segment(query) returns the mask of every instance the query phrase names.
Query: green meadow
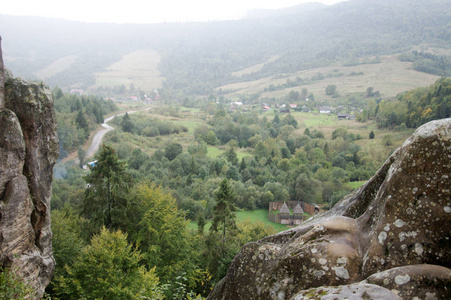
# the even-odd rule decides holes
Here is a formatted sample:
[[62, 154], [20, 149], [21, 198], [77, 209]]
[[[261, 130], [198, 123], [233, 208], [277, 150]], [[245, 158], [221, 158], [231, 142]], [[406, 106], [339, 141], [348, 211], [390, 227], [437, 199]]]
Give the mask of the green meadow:
[[[269, 221], [268, 216], [268, 211], [264, 209], [260, 209], [252, 211], [240, 211], [236, 213], [236, 223], [250, 222], [251, 223], [260, 222], [273, 229], [277, 232], [280, 232], [289, 229], [290, 227], [286, 225], [276, 223]], [[197, 230], [197, 223], [194, 221], [189, 221], [187, 228], [191, 230]], [[211, 221], [207, 221], [207, 222], [204, 228], [205, 231], [210, 229], [211, 225]]]

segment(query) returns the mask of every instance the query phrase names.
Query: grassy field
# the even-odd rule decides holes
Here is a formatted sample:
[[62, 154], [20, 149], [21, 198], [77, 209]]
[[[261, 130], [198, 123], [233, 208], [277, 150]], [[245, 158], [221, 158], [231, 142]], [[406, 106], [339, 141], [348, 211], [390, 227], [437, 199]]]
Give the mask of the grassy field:
[[194, 136], [194, 130], [201, 124], [199, 119], [199, 121], [198, 121], [190, 119], [186, 120], [182, 119], [182, 120], [171, 121], [175, 124], [185, 126], [187, 129], [188, 127], [188, 133]]
[[104, 72], [95, 73], [96, 81], [95, 88], [100, 86], [109, 87], [124, 85], [126, 85], [127, 91], [132, 83], [137, 91], [140, 87], [140, 89], [148, 92], [161, 87], [163, 78], [158, 69], [158, 65], [160, 61], [160, 56], [155, 50], [138, 50], [130, 53], [124, 56], [120, 61], [108, 66]]
[[[295, 90], [301, 92], [302, 88], [307, 88], [309, 92], [314, 94], [317, 100], [333, 100], [333, 98], [325, 93], [325, 88], [329, 85], [336, 85], [339, 96], [337, 99], [360, 95], [364, 95], [368, 87], [373, 87], [375, 91], [380, 91], [382, 98], [393, 97], [400, 93], [417, 87], [421, 87], [429, 85], [435, 82], [439, 76], [424, 73], [413, 70], [412, 63], [399, 61], [397, 55], [381, 56], [380, 63], [374, 64], [364, 64], [352, 66], [345, 66], [341, 63], [332, 64], [326, 67], [311, 69], [281, 76], [273, 76], [252, 81], [235, 83], [219, 87], [223, 90], [227, 90], [232, 91], [226, 97], [233, 97], [242, 94], [251, 94], [262, 93], [261, 97], [276, 98], [285, 97], [290, 91]], [[319, 73], [326, 77], [324, 79], [300, 86], [276, 91], [264, 92], [271, 84], [278, 85], [284, 84], [288, 80], [295, 81], [296, 77], [305, 78], [311, 78]]]
[[312, 113], [297, 112], [291, 112], [292, 116], [296, 119], [301, 126], [302, 127], [313, 127], [328, 126], [332, 126], [336, 127], [337, 126], [339, 121], [335, 115], [328, 116], [330, 115], [326, 114]]
[[258, 210], [237, 212], [236, 218], [238, 223], [239, 222], [243, 222], [247, 221], [252, 222], [261, 222], [271, 227], [277, 232], [283, 231], [289, 228], [287, 225], [280, 224], [269, 221], [268, 216], [268, 211], [265, 209], [260, 209]]
[[356, 189], [360, 187], [362, 185], [368, 181], [357, 181], [355, 182], [349, 182], [349, 184], [352, 188]]
[[[219, 147], [212, 146], [208, 146], [207, 151], [208, 149], [207, 156], [211, 158], [215, 158], [225, 153], [227, 151], [225, 150], [217, 148]], [[241, 161], [242, 158], [249, 156], [251, 156], [251, 154], [249, 153], [237, 150], [235, 150], [237, 155], [238, 161]]]
[[[340, 127], [346, 128], [350, 132], [360, 136], [361, 140], [356, 140], [355, 142], [376, 161], [383, 161], [396, 149], [401, 146], [404, 141], [414, 132], [414, 129], [408, 129], [401, 131], [394, 131], [387, 128], [381, 129], [372, 121], [362, 123], [355, 120], [339, 120], [335, 114], [329, 115], [325, 114], [313, 113], [293, 112], [292, 114], [299, 124], [298, 134], [302, 134], [308, 126], [310, 131], [317, 129], [324, 134], [326, 139], [331, 139], [333, 131]], [[385, 135], [391, 135], [393, 142], [392, 146], [384, 144], [383, 140]], [[369, 133], [373, 130], [376, 134], [374, 139], [369, 139]]]
[[[260, 210], [248, 211], [241, 211], [236, 213], [236, 219], [237, 223], [244, 222], [249, 222], [253, 223], [257, 222], [261, 222], [268, 226], [272, 228], [277, 232], [281, 232], [290, 228], [286, 225], [283, 225], [269, 221], [268, 216], [268, 211], [264, 209], [258, 209]], [[193, 230], [197, 230], [197, 223], [193, 221], [189, 221], [187, 228]], [[208, 230], [211, 226], [211, 221], [208, 221], [203, 230]]]
[[211, 158], [215, 158], [219, 156], [224, 153], [225, 153], [225, 150], [222, 150], [216, 147], [212, 146], [208, 146], [207, 151], [208, 149], [207, 156]]

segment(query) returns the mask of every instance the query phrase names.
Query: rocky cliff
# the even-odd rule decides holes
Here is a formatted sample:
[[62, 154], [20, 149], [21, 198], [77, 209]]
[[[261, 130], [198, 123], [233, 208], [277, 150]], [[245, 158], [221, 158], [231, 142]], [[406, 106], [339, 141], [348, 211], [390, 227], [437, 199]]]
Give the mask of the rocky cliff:
[[374, 177], [358, 190], [341, 200], [332, 210], [317, 216], [300, 226], [243, 247], [233, 260], [225, 278], [219, 282], [207, 299], [344, 299], [451, 299], [451, 118], [424, 124], [388, 159]]
[[0, 50], [0, 187], [0, 267], [10, 267], [36, 291], [36, 298], [40, 298], [51, 279], [55, 264], [52, 254], [50, 220], [50, 208], [51, 186], [54, 165], [58, 155], [58, 143], [56, 119], [54, 113], [52, 96], [48, 88], [42, 84], [28, 83], [20, 79], [15, 79], [5, 74]]

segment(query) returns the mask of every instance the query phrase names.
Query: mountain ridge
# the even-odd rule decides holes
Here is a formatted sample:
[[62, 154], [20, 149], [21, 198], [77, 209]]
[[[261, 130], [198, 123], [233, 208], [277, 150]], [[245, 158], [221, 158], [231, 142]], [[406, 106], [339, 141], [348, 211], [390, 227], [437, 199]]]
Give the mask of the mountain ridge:
[[[32, 72], [44, 68], [63, 56], [77, 55], [77, 61], [69, 68], [45, 80], [51, 85], [66, 88], [74, 87], [88, 89], [96, 84], [95, 72], [100, 72], [133, 51], [151, 49], [159, 53], [161, 60], [158, 69], [166, 79], [162, 88], [171, 91], [179, 91], [187, 95], [210, 95], [218, 86], [262, 78], [277, 74], [290, 73], [326, 65], [337, 61], [354, 60], [369, 56], [384, 55], [407, 52], [420, 45], [430, 47], [450, 49], [451, 17], [446, 13], [451, 8], [449, 3], [443, 0], [423, 1], [396, 1], [352, 0], [337, 5], [287, 14], [281, 9], [270, 16], [253, 19], [199, 23], [135, 24], [95, 24], [39, 18], [0, 16], [0, 26], [4, 40], [5, 60], [15, 74], [33, 79], [39, 79]], [[261, 70], [238, 78], [231, 73], [265, 62], [276, 55], [280, 58], [264, 65]]]

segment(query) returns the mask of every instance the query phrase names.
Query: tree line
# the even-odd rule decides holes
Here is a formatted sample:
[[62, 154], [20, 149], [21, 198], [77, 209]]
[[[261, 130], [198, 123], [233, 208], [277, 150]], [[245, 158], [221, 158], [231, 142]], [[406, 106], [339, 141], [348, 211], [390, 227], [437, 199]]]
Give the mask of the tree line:
[[417, 88], [401, 94], [394, 100], [382, 100], [378, 102], [374, 100], [370, 100], [368, 106], [356, 118], [363, 122], [369, 119], [374, 119], [379, 127], [384, 128], [388, 127], [393, 128], [416, 128], [429, 121], [451, 117], [451, 79], [445, 77], [438, 80], [431, 86], [423, 88]]

